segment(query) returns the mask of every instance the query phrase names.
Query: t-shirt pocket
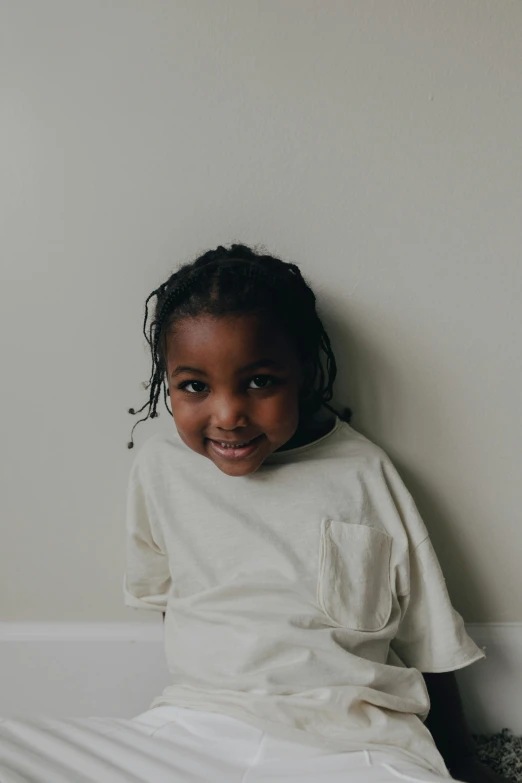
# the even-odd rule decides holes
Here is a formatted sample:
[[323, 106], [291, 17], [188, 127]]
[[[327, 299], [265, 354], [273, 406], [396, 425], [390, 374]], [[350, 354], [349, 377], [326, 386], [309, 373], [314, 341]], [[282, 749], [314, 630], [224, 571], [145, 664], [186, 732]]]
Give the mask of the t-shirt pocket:
[[389, 620], [392, 607], [392, 594], [390, 574], [390, 562], [392, 538], [379, 528], [329, 519], [323, 519], [321, 525], [321, 542], [317, 596], [319, 606], [335, 624], [354, 630], [370, 632], [382, 630]]

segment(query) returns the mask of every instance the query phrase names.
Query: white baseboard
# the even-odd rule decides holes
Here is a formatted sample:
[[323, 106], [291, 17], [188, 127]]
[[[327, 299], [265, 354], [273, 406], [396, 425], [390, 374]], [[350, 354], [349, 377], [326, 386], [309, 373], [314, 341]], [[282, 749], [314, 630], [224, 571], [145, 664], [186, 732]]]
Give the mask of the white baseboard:
[[[144, 711], [168, 683], [168, 674], [164, 658], [162, 624], [157, 623], [0, 623], [0, 715], [7, 717], [15, 715], [87, 716], [91, 715], [131, 717]], [[487, 658], [457, 673], [466, 713], [473, 732], [493, 733], [505, 727], [522, 734], [522, 623], [493, 623], [489, 624], [468, 624], [467, 631], [476, 643], [485, 650]]]

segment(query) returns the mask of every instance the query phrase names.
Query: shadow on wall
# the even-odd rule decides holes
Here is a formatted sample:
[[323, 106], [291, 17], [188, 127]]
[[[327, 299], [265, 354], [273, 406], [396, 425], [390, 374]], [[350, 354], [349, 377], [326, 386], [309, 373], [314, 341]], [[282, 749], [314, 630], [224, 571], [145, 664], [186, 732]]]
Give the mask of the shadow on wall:
[[[487, 606], [488, 598], [477, 568], [452, 522], [456, 515], [448, 504], [445, 488], [431, 481], [427, 470], [418, 470], [397, 453], [393, 445], [401, 442], [401, 422], [410, 421], [413, 414], [417, 420], [429, 420], [430, 437], [440, 439], [439, 449], [447, 449], [456, 432], [444, 409], [444, 400], [438, 397], [433, 381], [436, 370], [431, 356], [425, 352], [423, 362], [423, 348], [415, 343], [415, 334], [401, 334], [399, 323], [376, 325], [379, 331], [394, 332], [394, 343], [408, 351], [410, 381], [399, 376], [391, 359], [383, 352], [382, 341], [362, 329], [360, 324], [350, 320], [346, 299], [321, 296], [323, 304], [321, 316], [331, 339], [338, 366], [338, 374], [334, 402], [339, 410], [347, 406], [353, 410], [351, 423], [355, 429], [383, 448], [390, 457], [412, 495], [428, 530], [447, 581], [452, 602], [467, 622], [478, 621]], [[408, 432], [410, 445], [412, 443], [411, 428]], [[414, 398], [415, 411], [410, 410]]]

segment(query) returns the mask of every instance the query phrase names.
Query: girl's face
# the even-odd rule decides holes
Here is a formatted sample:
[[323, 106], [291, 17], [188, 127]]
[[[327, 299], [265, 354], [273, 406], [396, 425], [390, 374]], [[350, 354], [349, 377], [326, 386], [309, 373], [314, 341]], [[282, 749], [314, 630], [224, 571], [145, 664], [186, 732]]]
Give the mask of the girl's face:
[[173, 416], [179, 435], [188, 447], [213, 461], [221, 471], [231, 476], [245, 476], [257, 470], [269, 454], [284, 445], [296, 432], [299, 420], [299, 393], [302, 382], [301, 368], [290, 338], [266, 318], [250, 315], [215, 317], [205, 315], [176, 322], [167, 339], [167, 369], [170, 399]]

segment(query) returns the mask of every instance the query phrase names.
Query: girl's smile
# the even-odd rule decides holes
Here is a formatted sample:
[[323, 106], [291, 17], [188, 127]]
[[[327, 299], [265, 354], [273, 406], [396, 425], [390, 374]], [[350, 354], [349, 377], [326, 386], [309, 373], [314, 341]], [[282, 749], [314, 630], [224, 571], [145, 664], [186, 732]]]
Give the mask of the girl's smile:
[[227, 459], [241, 459], [252, 455], [260, 444], [263, 434], [247, 442], [237, 443], [239, 442], [223, 441], [212, 439], [208, 439], [209, 444], [220, 457]]
[[174, 420], [180, 436], [187, 446], [213, 461], [220, 470], [234, 476], [248, 475], [258, 469], [268, 455], [288, 442], [296, 432], [299, 421], [299, 392], [302, 381], [301, 367], [291, 340], [273, 320], [256, 315], [229, 315], [221, 317], [203, 315], [196, 317], [188, 317], [176, 322], [167, 339], [167, 365], [170, 399]]

